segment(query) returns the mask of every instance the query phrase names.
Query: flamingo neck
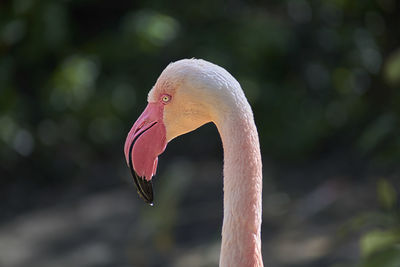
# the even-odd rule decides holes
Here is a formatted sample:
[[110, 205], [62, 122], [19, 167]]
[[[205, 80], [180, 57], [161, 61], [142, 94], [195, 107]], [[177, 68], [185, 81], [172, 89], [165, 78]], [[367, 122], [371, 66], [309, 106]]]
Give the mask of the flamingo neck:
[[233, 267], [237, 266], [246, 267], [263, 267], [261, 250], [262, 184], [262, 165], [258, 135], [250, 106], [247, 102], [242, 100], [241, 104], [222, 114], [219, 117], [215, 122], [219, 131], [223, 143], [224, 155], [224, 215], [222, 231], [222, 240], [220, 262], [220, 266], [225, 267]]

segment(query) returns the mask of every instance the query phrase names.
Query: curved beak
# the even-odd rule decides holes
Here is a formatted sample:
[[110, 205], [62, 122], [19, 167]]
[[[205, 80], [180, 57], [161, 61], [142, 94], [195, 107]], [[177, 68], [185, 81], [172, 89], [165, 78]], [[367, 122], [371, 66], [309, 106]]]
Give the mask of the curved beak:
[[126, 139], [124, 150], [126, 161], [133, 177], [139, 196], [146, 202], [153, 206], [153, 197], [152, 178], [156, 172], [158, 157], [165, 149], [167, 143], [166, 140], [166, 129], [163, 120], [163, 113], [164, 105], [160, 103], [149, 103], [146, 108], [130, 130]]

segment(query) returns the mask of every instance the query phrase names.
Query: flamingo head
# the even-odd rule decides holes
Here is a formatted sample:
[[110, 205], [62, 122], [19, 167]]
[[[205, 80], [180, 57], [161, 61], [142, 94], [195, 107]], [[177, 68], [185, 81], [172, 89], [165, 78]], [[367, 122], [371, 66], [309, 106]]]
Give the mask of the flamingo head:
[[168, 142], [179, 135], [192, 131], [206, 123], [213, 121], [216, 116], [216, 107], [220, 110], [230, 102], [226, 100], [230, 94], [225, 90], [228, 83], [233, 81], [237, 83], [230, 74], [220, 67], [211, 63], [201, 60], [189, 59], [191, 60], [181, 60], [170, 64], [161, 74], [156, 83], [148, 95], [148, 104], [129, 132], [125, 144], [124, 150], [127, 163], [130, 169], [139, 195], [149, 204], [153, 204], [152, 178], [156, 172], [158, 157], [165, 149]]

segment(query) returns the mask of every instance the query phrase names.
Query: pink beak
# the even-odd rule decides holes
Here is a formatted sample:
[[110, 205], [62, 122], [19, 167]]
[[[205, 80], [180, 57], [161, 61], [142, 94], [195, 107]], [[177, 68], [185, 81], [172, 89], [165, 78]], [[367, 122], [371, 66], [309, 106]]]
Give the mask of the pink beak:
[[161, 103], [156, 102], [152, 103], [149, 103], [143, 112], [133, 126], [128, 134], [124, 148], [125, 157], [132, 174], [139, 195], [149, 204], [153, 205], [153, 201], [152, 176], [154, 176], [156, 172], [158, 157], [166, 148], [166, 129], [163, 120], [163, 115], [164, 105]]

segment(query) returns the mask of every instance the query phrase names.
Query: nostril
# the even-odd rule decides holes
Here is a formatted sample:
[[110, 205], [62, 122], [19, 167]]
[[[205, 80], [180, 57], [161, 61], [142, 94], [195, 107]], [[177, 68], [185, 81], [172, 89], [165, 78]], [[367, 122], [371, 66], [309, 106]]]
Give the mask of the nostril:
[[142, 123], [141, 121], [141, 124], [135, 129], [134, 134], [134, 135], [144, 126], [145, 122], [144, 120]]

